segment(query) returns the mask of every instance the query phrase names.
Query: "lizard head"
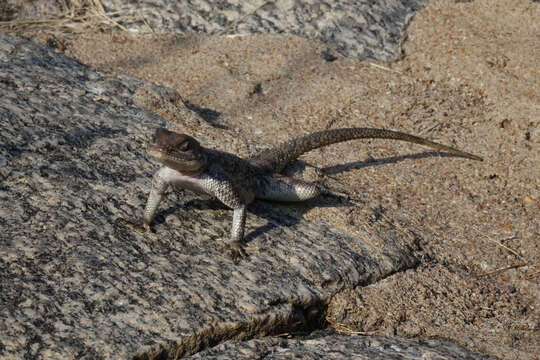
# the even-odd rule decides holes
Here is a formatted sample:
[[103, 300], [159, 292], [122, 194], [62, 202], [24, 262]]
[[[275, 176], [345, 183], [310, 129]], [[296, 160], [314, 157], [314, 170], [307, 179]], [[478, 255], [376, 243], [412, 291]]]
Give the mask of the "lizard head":
[[198, 141], [190, 136], [173, 132], [163, 128], [158, 128], [155, 133], [151, 142], [148, 148], [149, 155], [164, 165], [185, 174], [195, 174], [200, 173], [206, 169], [207, 165], [207, 160]]

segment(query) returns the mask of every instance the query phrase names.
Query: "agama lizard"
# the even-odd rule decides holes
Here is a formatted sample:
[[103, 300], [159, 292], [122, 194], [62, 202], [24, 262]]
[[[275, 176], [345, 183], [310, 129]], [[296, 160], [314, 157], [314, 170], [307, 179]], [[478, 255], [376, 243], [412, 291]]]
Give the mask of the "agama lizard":
[[431, 148], [475, 160], [482, 161], [480, 157], [412, 135], [389, 130], [369, 128], [345, 128], [322, 131], [289, 141], [270, 149], [265, 150], [247, 159], [243, 159], [232, 154], [202, 147], [197, 140], [189, 136], [158, 128], [148, 149], [149, 155], [164, 165], [153, 176], [152, 187], [144, 213], [144, 226], [148, 230], [164, 193], [170, 185], [212, 195], [234, 210], [231, 233], [230, 246], [233, 257], [246, 256], [243, 239], [247, 207], [255, 199], [262, 199], [282, 201], [303, 201], [318, 196], [320, 191], [317, 185], [283, 176], [279, 174], [287, 164], [306, 152], [332, 144], [356, 139], [369, 138], [394, 139], [424, 145]]

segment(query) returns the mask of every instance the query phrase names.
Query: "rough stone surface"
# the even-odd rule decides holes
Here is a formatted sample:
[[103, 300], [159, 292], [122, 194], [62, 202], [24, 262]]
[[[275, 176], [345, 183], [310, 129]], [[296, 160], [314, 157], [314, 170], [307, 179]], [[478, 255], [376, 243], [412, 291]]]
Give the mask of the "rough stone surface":
[[187, 192], [170, 194], [157, 221], [156, 234], [140, 234], [127, 225], [124, 220], [140, 218], [154, 166], [144, 155], [144, 142], [154, 127], [167, 125], [163, 119], [134, 105], [132, 98], [142, 83], [128, 78], [109, 78], [50, 49], [11, 35], [1, 35], [0, 40], [0, 175], [1, 179], [0, 240], [0, 355], [10, 358], [123, 358], [136, 355], [141, 358], [166, 357], [190, 354], [226, 339], [243, 339], [310, 327], [322, 321], [322, 313], [331, 296], [341, 289], [369, 283], [418, 264], [412, 252], [416, 244], [392, 238], [392, 233], [387, 234], [383, 251], [327, 225], [309, 223], [261, 203], [253, 207], [255, 214], [248, 217], [249, 260], [235, 266], [223, 250], [231, 218], [231, 212], [212, 201], [206, 201]]
[[[345, 332], [394, 337], [441, 338], [501, 359], [537, 359], [540, 352], [540, 289], [538, 280], [540, 192], [539, 110], [538, 49], [540, 6], [532, 0], [478, 0], [472, 1], [434, 0], [410, 23], [403, 61], [381, 67], [342, 57], [326, 45], [297, 37], [265, 34], [246, 36], [139, 36], [128, 36], [103, 18], [100, 27], [70, 22], [69, 27], [34, 26], [24, 33], [112, 76], [127, 75], [171, 88], [137, 83], [132, 102], [170, 120], [166, 125], [193, 135], [206, 145], [242, 155], [299, 134], [331, 127], [375, 126], [411, 132], [485, 156], [484, 163], [472, 163], [428, 153], [417, 154], [419, 147], [379, 141], [351, 142], [311, 152], [293, 165], [308, 180], [321, 180], [325, 187], [345, 195], [342, 199], [326, 196], [302, 205], [257, 204], [253, 223], [269, 221], [265, 226], [249, 228], [252, 252], [257, 250], [261, 234], [285, 224], [295, 225], [299, 218], [330, 224], [396, 258], [412, 251], [421, 260], [416, 268], [396, 273], [368, 286], [364, 283], [354, 289], [344, 286], [330, 301], [325, 319], [335, 328]], [[213, 202], [185, 193], [170, 193], [158, 219], [158, 227], [179, 226], [193, 212], [206, 221], [199, 232], [216, 227], [220, 233], [228, 231], [230, 212]], [[244, 330], [254, 326], [255, 321], [239, 323], [231, 316], [229, 325], [194, 330], [191, 336], [179, 338], [182, 349], [204, 348], [230, 337], [249, 339]], [[9, 0], [0, 3], [0, 20], [57, 16], [51, 8], [62, 2]], [[317, 324], [323, 304], [298, 313]], [[28, 358], [40, 347], [37, 336], [27, 347]], [[41, 335], [42, 317], [38, 317], [30, 336]], [[55, 282], [44, 276], [48, 285], [39, 296], [51, 294]], [[13, 3], [28, 6], [28, 11], [14, 12]], [[286, 325], [279, 333], [299, 334]], [[92, 0], [77, 0], [64, 3], [99, 3]], [[250, 332], [264, 336], [263, 325]], [[40, 276], [18, 277], [29, 283]], [[89, 307], [93, 314], [108, 307], [102, 304], [99, 309]], [[0, 156], [0, 175], [6, 161]], [[186, 240], [181, 249], [190, 248]], [[0, 212], [5, 202], [0, 198]], [[27, 226], [18, 222], [17, 229]]]
[[[415, 13], [426, 4], [428, 0], [415, 0], [353, 1], [349, 0], [333, 1], [303, 1], [299, 0], [285, 1], [204, 1], [161, 2], [147, 1], [139, 2], [140, 8], [127, 7], [129, 12], [142, 11], [145, 17], [152, 27], [157, 27], [160, 31], [175, 32], [202, 32], [210, 34], [242, 34], [263, 33], [294, 34], [326, 43], [344, 55], [386, 61], [397, 59], [401, 53], [401, 43], [405, 29]], [[126, 8], [123, 1], [107, 0], [102, 2], [113, 11]]]
[[328, 335], [302, 339], [270, 338], [251, 340], [246, 342], [228, 341], [213, 348], [189, 357], [189, 359], [254, 359], [258, 358], [271, 359], [328, 359], [332, 360], [349, 359], [367, 360], [374, 359], [438, 359], [443, 360], [458, 359], [462, 360], [469, 359], [489, 359], [489, 357], [473, 353], [459, 346], [444, 341], [430, 340], [423, 341], [384, 337], [371, 337], [343, 335]]
[[[128, 2], [121, 0], [100, 0], [107, 13], [121, 13], [127, 20], [122, 21], [122, 26], [147, 32], [150, 25], [153, 32], [164, 33], [242, 34], [266, 33], [277, 34], [292, 34], [323, 42], [344, 55], [381, 61], [390, 61], [401, 57], [401, 45], [406, 27], [415, 14], [427, 4], [428, 0], [394, 0], [364, 1], [342, 0], [338, 1], [292, 0], [271, 1], [257, 0], [243, 1], [233, 0], [223, 1], [211, 0], [195, 1], [145, 0], [134, 2]], [[51, 13], [51, 1], [37, 1], [20, 3], [16, 0], [12, 12], [19, 12], [21, 17], [37, 16], [40, 10], [47, 9]], [[57, 7], [59, 12], [62, 5], [58, 2]]]

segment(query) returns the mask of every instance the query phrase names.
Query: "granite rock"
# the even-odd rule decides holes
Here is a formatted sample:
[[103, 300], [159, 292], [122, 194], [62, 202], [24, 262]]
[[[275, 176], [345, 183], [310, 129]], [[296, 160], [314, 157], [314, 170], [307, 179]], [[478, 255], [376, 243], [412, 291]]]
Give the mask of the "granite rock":
[[[343, 55], [384, 62], [395, 60], [401, 57], [401, 46], [407, 26], [415, 14], [427, 4], [428, 0], [408, 0], [358, 1], [348, 0], [332, 1], [298, 0], [276, 1], [200, 0], [194, 1], [144, 0], [127, 2], [120, 0], [100, 0], [106, 13], [122, 15], [121, 26], [134, 31], [149, 31], [149, 25], [152, 32], [165, 33], [245, 34], [264, 33], [296, 35], [323, 42]], [[57, 13], [61, 11], [60, 3], [39, 0], [30, 2], [11, 1], [13, 17], [41, 17], [44, 10], [49, 14], [54, 14], [54, 7], [56, 3]]]
[[161, 206], [155, 225], [155, 233], [140, 233], [128, 224], [141, 218], [153, 171], [158, 167], [145, 156], [145, 143], [156, 126], [170, 126], [164, 119], [135, 105], [134, 96], [146, 83], [125, 77], [108, 77], [53, 50], [16, 36], [1, 34], [0, 39], [0, 282], [0, 357], [47, 359], [74, 358], [172, 358], [193, 354], [230, 339], [243, 340], [286, 332], [307, 331], [324, 326], [324, 310], [332, 296], [343, 289], [368, 284], [417, 265], [414, 242], [405, 245], [390, 232], [374, 243], [385, 243], [385, 248], [375, 248], [363, 239], [353, 237], [327, 225], [311, 223], [275, 208], [270, 203], [256, 203], [248, 217], [247, 232], [249, 259], [238, 264], [233, 263], [224, 249], [233, 214], [217, 202], [186, 191], [170, 192]]
[[256, 358], [275, 359], [327, 359], [331, 360], [348, 359], [424, 359], [428, 358], [441, 359], [488, 359], [489, 357], [473, 353], [455, 344], [436, 340], [428, 340], [424, 341], [398, 338], [361, 336], [357, 335], [317, 334], [317, 336], [302, 339], [272, 338], [259, 339], [243, 342], [231, 340], [212, 348], [189, 357], [189, 359], [252, 359]]

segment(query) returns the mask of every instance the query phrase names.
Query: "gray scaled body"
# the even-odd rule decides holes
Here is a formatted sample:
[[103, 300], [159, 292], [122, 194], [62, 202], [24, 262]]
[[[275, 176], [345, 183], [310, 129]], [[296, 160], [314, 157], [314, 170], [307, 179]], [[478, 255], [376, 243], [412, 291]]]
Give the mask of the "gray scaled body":
[[369, 138], [394, 139], [424, 145], [437, 150], [480, 161], [480, 157], [418, 137], [399, 132], [381, 129], [365, 128], [348, 128], [320, 131], [282, 144], [274, 148], [268, 149], [247, 159], [243, 159], [231, 154], [202, 147], [194, 138], [184, 134], [180, 134], [158, 127], [148, 150], [149, 154], [163, 165], [153, 176], [152, 187], [144, 213], [144, 225], [149, 228], [163, 195], [169, 186], [179, 187], [214, 196], [227, 206], [234, 209], [230, 245], [234, 257], [246, 255], [243, 241], [247, 207], [254, 199], [261, 199], [285, 201], [303, 201], [320, 195], [320, 189], [314, 184], [293, 179], [279, 174], [287, 164], [308, 151], [335, 143], [356, 139]]

